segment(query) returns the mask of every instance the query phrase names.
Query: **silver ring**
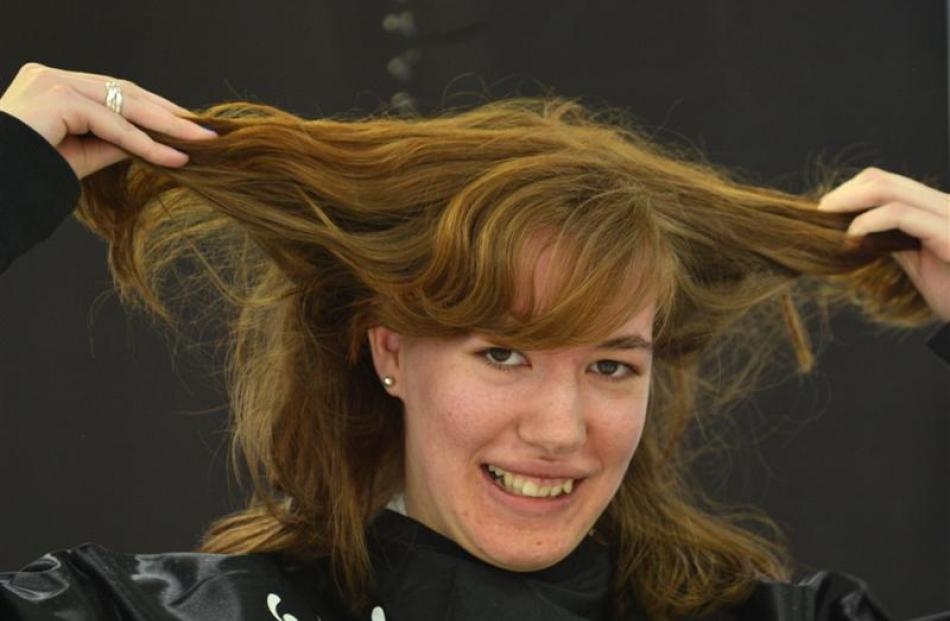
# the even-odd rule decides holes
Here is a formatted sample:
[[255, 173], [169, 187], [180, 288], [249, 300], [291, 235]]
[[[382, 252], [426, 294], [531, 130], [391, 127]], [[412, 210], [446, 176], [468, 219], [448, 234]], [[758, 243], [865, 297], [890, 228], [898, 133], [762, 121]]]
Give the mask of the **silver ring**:
[[121, 87], [117, 81], [110, 81], [106, 83], [106, 106], [115, 113], [121, 115], [123, 101], [123, 97]]

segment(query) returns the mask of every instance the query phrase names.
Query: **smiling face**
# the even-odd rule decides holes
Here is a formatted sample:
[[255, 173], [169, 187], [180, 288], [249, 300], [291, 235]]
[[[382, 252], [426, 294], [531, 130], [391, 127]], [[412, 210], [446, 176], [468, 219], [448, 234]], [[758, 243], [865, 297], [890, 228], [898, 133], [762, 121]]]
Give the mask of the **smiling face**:
[[[377, 372], [397, 379], [389, 392], [403, 401], [405, 416], [405, 496], [408, 515], [454, 541], [475, 556], [495, 566], [520, 571], [543, 569], [566, 557], [589, 532], [618, 489], [641, 436], [648, 403], [652, 357], [648, 346], [655, 309], [651, 303], [614, 333], [604, 344], [539, 351], [515, 351], [496, 344], [477, 334], [455, 339], [409, 338], [380, 327], [370, 330], [370, 341]], [[535, 277], [536, 292], [543, 293], [550, 256], [542, 255]]]

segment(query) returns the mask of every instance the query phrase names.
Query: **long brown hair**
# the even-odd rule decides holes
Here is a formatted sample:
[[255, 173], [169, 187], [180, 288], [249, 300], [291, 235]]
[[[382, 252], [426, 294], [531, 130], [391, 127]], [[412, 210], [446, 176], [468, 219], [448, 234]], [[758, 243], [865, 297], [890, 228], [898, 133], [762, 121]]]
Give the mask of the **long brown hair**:
[[[376, 324], [412, 335], [453, 336], [477, 330], [524, 350], [591, 342], [615, 330], [649, 299], [657, 300], [652, 388], [645, 433], [619, 491], [597, 524], [596, 534], [615, 554], [615, 603], [622, 608], [632, 593], [653, 619], [685, 618], [742, 600], [758, 579], [787, 579], [790, 568], [780, 534], [766, 518], [717, 506], [689, 480], [688, 431], [749, 389], [783, 331], [804, 373], [813, 366], [811, 348], [801, 309], [814, 301], [825, 313], [832, 303], [854, 303], [876, 322], [910, 327], [933, 320], [928, 307], [889, 253], [916, 245], [901, 233], [873, 234], [860, 243], [845, 243], [851, 215], [816, 211], [816, 199], [831, 186], [832, 176], [802, 196], [757, 186], [685, 149], [661, 145], [616, 110], [595, 111], [575, 100], [551, 96], [502, 100], [431, 116], [304, 119], [271, 106], [229, 101], [197, 112], [196, 119], [220, 132], [219, 139], [192, 143], [152, 132], [157, 139], [191, 154], [187, 166], [165, 170], [135, 157], [85, 179], [77, 217], [109, 243], [109, 263], [122, 298], [178, 326], [184, 316], [223, 320], [235, 460], [251, 477], [254, 491], [245, 509], [215, 522], [206, 533], [202, 549], [217, 552], [281, 551], [300, 556], [328, 556], [343, 598], [356, 609], [372, 580], [364, 528], [403, 485], [402, 404], [384, 392], [371, 364], [365, 332]], [[546, 231], [571, 254], [550, 306], [513, 314], [520, 260], [539, 231]], [[173, 312], [172, 301], [206, 292], [183, 313]], [[739, 360], [721, 378], [723, 357]], [[752, 339], [744, 357], [734, 353]]]

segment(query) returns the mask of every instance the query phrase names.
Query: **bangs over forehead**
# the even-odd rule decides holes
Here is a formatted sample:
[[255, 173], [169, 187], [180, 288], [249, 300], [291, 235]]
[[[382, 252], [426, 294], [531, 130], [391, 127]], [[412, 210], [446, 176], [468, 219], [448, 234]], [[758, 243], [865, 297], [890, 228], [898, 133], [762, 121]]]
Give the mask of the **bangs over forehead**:
[[653, 301], [656, 305], [655, 324], [663, 324], [673, 292], [672, 257], [652, 216], [649, 200], [625, 179], [604, 174], [604, 167], [573, 152], [524, 157], [501, 163], [455, 196], [441, 213], [433, 228], [431, 261], [412, 286], [415, 300], [401, 300], [427, 319], [419, 332], [446, 335], [479, 332], [519, 349], [541, 349], [587, 344], [607, 337]]

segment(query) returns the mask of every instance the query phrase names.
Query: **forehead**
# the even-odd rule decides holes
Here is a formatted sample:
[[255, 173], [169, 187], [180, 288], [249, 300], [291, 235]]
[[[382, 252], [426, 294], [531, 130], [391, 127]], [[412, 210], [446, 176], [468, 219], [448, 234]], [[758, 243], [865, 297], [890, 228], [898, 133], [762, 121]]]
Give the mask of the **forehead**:
[[[527, 240], [517, 258], [517, 282], [514, 309], [515, 314], [531, 316], [556, 305], [571, 274], [571, 268], [575, 260], [574, 249], [564, 243], [559, 244], [549, 237], [535, 235]], [[639, 291], [635, 278], [624, 278], [616, 282], [614, 299], [603, 304], [605, 313], [611, 311], [615, 305], [628, 306], [627, 321], [610, 333], [637, 334], [649, 339], [656, 310], [655, 295], [635, 303], [625, 296], [625, 292]]]

